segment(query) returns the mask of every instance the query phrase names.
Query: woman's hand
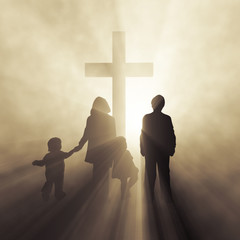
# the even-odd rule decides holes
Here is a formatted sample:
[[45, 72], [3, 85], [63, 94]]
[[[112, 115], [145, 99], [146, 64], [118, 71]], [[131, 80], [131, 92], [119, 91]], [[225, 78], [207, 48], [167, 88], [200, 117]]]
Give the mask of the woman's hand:
[[73, 152], [79, 152], [77, 151], [81, 150], [82, 147], [80, 145], [76, 146], [73, 150], [75, 151]]

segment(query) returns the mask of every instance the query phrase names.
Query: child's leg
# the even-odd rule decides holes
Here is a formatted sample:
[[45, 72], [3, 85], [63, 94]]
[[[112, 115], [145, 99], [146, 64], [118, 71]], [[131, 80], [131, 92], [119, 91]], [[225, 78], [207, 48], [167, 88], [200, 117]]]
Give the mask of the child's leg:
[[53, 183], [52, 181], [47, 180], [42, 188], [41, 193], [42, 191], [42, 197], [44, 201], [50, 200], [49, 199], [49, 197], [52, 189]]
[[136, 171], [130, 178], [128, 182], [128, 187], [129, 189], [137, 182], [138, 178], [138, 171]]
[[127, 184], [127, 177], [126, 179], [125, 177], [121, 179], [121, 197], [123, 198], [125, 196]]
[[63, 185], [64, 179], [64, 175], [61, 175], [57, 176], [54, 182], [55, 184], [55, 197], [58, 199], [62, 199], [66, 195], [63, 191]]

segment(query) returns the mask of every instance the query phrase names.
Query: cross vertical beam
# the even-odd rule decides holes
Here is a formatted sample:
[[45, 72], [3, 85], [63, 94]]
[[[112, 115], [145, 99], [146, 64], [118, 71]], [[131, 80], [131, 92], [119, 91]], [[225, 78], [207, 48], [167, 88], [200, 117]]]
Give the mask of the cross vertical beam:
[[126, 104], [125, 81], [125, 61], [126, 63], [125, 54], [125, 33], [121, 32], [114, 32], [113, 34], [112, 55], [112, 70], [113, 68], [112, 75], [113, 82], [112, 84], [113, 94], [112, 99], [113, 97], [113, 116], [114, 116], [116, 120], [117, 132], [124, 136], [125, 134], [125, 126], [126, 116], [125, 118], [126, 113], [125, 108]]
[[117, 134], [124, 136], [125, 134], [125, 107], [126, 103], [125, 84], [125, 77], [148, 77], [153, 75], [153, 63], [126, 63], [125, 48], [125, 32], [113, 32], [112, 57], [112, 63], [85, 63], [85, 77], [112, 77], [112, 84], [113, 114], [114, 118], [115, 116], [117, 130]]

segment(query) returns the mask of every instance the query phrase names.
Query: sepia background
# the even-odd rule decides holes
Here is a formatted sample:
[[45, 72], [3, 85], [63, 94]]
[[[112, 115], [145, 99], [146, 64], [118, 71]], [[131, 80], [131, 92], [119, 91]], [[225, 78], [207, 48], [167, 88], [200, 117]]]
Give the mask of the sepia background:
[[[139, 168], [144, 166], [139, 154], [139, 139], [142, 116], [151, 111], [151, 99], [157, 94], [162, 94], [166, 101], [164, 112], [172, 117], [177, 141], [176, 153], [170, 162], [173, 193], [182, 215], [192, 234], [200, 239], [238, 239], [239, 234], [240, 200], [240, 178], [239, 149], [240, 131], [239, 124], [240, 108], [239, 81], [240, 35], [239, 20], [240, 2], [236, 0], [193, 1], [163, 0], [101, 0], [97, 1], [91, 0], [0, 0], [0, 128], [0, 195], [1, 226], [12, 225], [24, 218], [29, 211], [26, 202], [41, 201], [39, 192], [44, 180], [44, 169], [31, 166], [33, 160], [42, 158], [47, 153], [47, 141], [52, 137], [56, 136], [62, 139], [64, 151], [68, 151], [77, 145], [83, 133], [93, 100], [98, 96], [104, 97], [112, 105], [112, 78], [85, 78], [84, 66], [85, 62], [112, 62], [112, 31], [124, 31], [126, 35], [126, 62], [152, 62], [154, 66], [154, 76], [147, 78], [126, 78], [126, 135], [129, 149], [134, 156], [134, 161]], [[88, 178], [91, 170], [89, 165], [84, 162], [85, 148], [66, 161], [65, 184], [66, 192], [71, 192]]]

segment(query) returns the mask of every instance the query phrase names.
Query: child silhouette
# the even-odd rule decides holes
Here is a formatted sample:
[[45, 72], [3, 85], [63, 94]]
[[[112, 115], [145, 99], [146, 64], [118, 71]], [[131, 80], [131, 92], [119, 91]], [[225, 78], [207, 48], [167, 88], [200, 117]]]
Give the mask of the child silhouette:
[[133, 158], [131, 154], [127, 149], [127, 145], [126, 140], [124, 137], [120, 136], [121, 137], [117, 137], [114, 141], [113, 148], [114, 155], [113, 160], [114, 158], [113, 164], [112, 177], [114, 178], [118, 178], [121, 182], [121, 197], [123, 198], [129, 193], [129, 189], [137, 182], [138, 176], [138, 172], [139, 172], [138, 168], [134, 165]]
[[42, 160], [36, 160], [32, 162], [32, 165], [41, 166], [45, 166], [46, 168], [45, 174], [46, 178], [46, 181], [41, 191], [42, 193], [43, 200], [48, 201], [52, 189], [53, 183], [55, 186], [55, 197], [59, 200], [65, 197], [66, 194], [63, 192], [64, 172], [65, 166], [64, 159], [70, 157], [73, 153], [77, 151], [76, 148], [75, 148], [68, 152], [65, 152], [61, 151], [61, 139], [56, 137], [52, 138], [48, 141], [48, 149], [49, 153], [46, 154]]

